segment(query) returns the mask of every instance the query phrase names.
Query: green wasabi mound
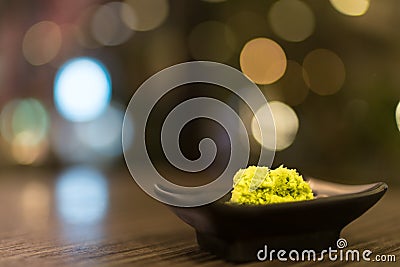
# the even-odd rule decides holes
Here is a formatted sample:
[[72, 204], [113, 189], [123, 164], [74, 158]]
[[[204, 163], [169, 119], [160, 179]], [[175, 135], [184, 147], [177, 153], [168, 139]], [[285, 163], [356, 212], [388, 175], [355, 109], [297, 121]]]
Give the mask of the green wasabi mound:
[[235, 175], [233, 179], [234, 183], [231, 200], [226, 203], [240, 204], [261, 205], [275, 203], [290, 202], [294, 201], [309, 200], [314, 198], [313, 193], [308, 183], [304, 181], [302, 177], [295, 169], [291, 169], [281, 166], [273, 170], [272, 170], [267, 167], [261, 167], [251, 166], [245, 169], [240, 169]]

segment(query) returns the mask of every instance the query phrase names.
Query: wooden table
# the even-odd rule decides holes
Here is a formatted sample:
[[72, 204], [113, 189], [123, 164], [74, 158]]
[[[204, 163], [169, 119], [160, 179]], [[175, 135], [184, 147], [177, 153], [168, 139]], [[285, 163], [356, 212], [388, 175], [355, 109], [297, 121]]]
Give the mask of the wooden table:
[[[81, 190], [76, 185], [76, 180], [68, 178], [59, 178], [59, 171], [48, 171], [40, 169], [21, 169], [4, 171], [0, 174], [0, 266], [182, 266], [232, 266], [236, 264], [225, 262], [199, 249], [192, 229], [177, 218], [163, 205], [146, 195], [135, 183], [126, 170], [110, 172], [104, 180], [98, 177], [91, 181], [86, 181], [85, 187], [88, 191], [82, 196], [74, 196], [73, 192]], [[354, 266], [396, 266], [400, 261], [400, 189], [390, 188], [381, 201], [364, 215], [347, 227], [342, 233], [342, 237], [346, 238], [351, 249], [370, 249], [375, 253], [396, 255], [397, 263], [350, 262], [346, 264]], [[275, 262], [255, 262], [243, 266], [302, 266], [315, 265], [344, 266], [343, 262]]]

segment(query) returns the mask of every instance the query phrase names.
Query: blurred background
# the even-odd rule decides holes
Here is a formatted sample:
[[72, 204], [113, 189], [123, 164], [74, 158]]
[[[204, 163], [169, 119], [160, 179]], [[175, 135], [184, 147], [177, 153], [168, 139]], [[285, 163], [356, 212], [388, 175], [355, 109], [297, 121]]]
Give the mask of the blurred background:
[[[223, 63], [240, 70], [257, 84], [270, 102], [277, 129], [277, 149], [274, 166], [282, 164], [298, 169], [302, 174], [350, 183], [368, 182], [382, 180], [392, 184], [399, 184], [400, 134], [400, 34], [398, 30], [400, 2], [393, 0], [376, 1], [362, 0], [332, 0], [328, 1], [306, 0], [255, 1], [209, 0], [198, 1], [138, 0], [113, 1], [79, 0], [40, 1], [4, 0], [0, 2], [0, 166], [3, 173], [13, 170], [61, 170], [59, 179], [60, 198], [68, 197], [68, 190], [74, 190], [76, 173], [85, 178], [77, 183], [94, 190], [93, 195], [103, 196], [106, 185], [101, 174], [127, 168], [122, 155], [121, 131], [125, 108], [137, 88], [150, 76], [171, 65], [192, 60], [209, 60]], [[171, 109], [183, 100], [203, 95], [220, 99], [234, 107], [245, 121], [251, 134], [252, 155], [249, 164], [256, 162], [260, 146], [269, 146], [259, 143], [258, 134], [250, 113], [243, 104], [226, 90], [215, 86], [194, 84], [177, 88], [158, 103], [149, 123], [148, 146], [153, 162], [170, 170], [160, 146], [159, 134], [163, 120]], [[198, 141], [205, 136], [214, 137], [221, 152], [226, 150], [227, 137], [222, 128], [214, 123], [198, 120], [183, 129], [181, 139], [182, 151], [189, 159], [198, 157]], [[209, 180], [223, 169], [228, 154], [220, 153], [212, 166], [201, 174]], [[133, 121], [126, 126], [132, 133], [132, 142], [135, 137], [135, 126]], [[28, 192], [41, 195], [39, 187]]]

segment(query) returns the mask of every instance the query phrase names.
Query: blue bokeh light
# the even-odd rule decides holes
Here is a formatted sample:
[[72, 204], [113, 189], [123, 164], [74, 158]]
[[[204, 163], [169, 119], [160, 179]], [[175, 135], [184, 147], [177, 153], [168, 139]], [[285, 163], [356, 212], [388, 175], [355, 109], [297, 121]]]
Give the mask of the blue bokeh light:
[[90, 167], [83, 166], [79, 166], [68, 169], [59, 176], [56, 187], [57, 209], [62, 220], [67, 223], [82, 225], [90, 225], [99, 222], [104, 216], [106, 212], [108, 204], [108, 187], [106, 179], [99, 171]]
[[68, 61], [59, 69], [54, 81], [54, 97], [56, 108], [62, 116], [68, 120], [76, 122], [89, 121], [96, 118], [105, 110], [109, 103], [111, 98], [111, 78], [109, 73], [105, 66], [99, 61], [95, 59], [87, 57], [80, 57]]
[[[100, 158], [103, 156], [110, 158], [116, 157], [122, 154], [122, 130], [124, 115], [124, 110], [122, 106], [112, 102], [103, 115], [89, 122], [74, 124], [74, 133], [77, 138], [77, 142], [81, 143], [81, 147], [89, 148], [93, 155], [90, 158]], [[130, 136], [133, 136], [133, 125], [128, 119], [125, 127], [128, 127], [127, 131]]]

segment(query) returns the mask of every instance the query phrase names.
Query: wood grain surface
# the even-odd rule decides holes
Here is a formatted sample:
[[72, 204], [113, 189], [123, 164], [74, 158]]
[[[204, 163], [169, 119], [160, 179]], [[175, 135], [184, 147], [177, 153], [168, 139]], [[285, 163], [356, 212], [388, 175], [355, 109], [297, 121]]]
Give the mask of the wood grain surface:
[[[237, 264], [225, 262], [206, 252], [200, 250], [196, 243], [194, 231], [171, 213], [167, 207], [147, 196], [135, 183], [126, 170], [104, 174], [104, 180], [97, 178], [87, 184], [87, 193], [84, 198], [70, 196], [71, 190], [76, 190], [76, 181], [61, 177], [62, 172], [29, 169], [4, 171], [0, 174], [0, 266], [182, 266], [233, 266]], [[341, 235], [348, 241], [348, 249], [370, 249], [375, 254], [395, 254], [397, 263], [367, 262], [333, 262], [326, 260], [322, 262], [256, 262], [241, 265], [246, 266], [366, 266], [400, 266], [400, 190], [389, 186], [389, 190], [382, 200], [364, 215], [345, 228]]]

